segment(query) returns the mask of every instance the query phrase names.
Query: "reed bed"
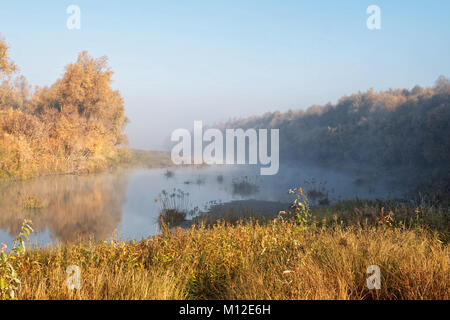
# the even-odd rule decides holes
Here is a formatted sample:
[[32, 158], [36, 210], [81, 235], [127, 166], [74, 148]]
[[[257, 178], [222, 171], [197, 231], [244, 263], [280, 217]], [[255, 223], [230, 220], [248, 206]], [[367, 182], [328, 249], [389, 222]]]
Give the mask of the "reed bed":
[[[126, 242], [114, 240], [107, 242], [75, 244], [30, 250], [13, 262], [22, 283], [17, 293], [17, 299], [449, 299], [450, 286], [448, 245], [441, 241], [438, 234], [421, 227], [395, 227], [387, 225], [356, 225], [345, 226], [338, 221], [333, 225], [317, 223], [303, 228], [295, 219], [280, 216], [274, 220], [260, 225], [257, 221], [239, 222], [233, 225], [221, 221], [212, 227], [194, 226], [190, 229], [164, 230], [161, 235], [138, 242]], [[69, 290], [66, 285], [67, 278], [66, 267], [77, 264], [81, 270], [81, 290]], [[366, 271], [369, 265], [378, 265], [381, 270], [381, 290], [369, 290], [366, 285], [368, 275]]]

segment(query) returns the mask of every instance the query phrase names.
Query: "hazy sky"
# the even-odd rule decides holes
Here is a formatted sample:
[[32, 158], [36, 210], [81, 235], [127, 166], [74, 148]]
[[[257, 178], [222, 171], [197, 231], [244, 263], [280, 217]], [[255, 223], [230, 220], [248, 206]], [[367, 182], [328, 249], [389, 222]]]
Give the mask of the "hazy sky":
[[[431, 86], [440, 74], [450, 76], [450, 1], [365, 1], [361, 0], [345, 1], [232, 0], [224, 1], [210, 0], [206, 1], [170, 0], [148, 1], [46, 1], [2, 0], [0, 7], [0, 31], [11, 47], [11, 56], [32, 85], [50, 85], [63, 74], [65, 64], [75, 60], [80, 51], [86, 50], [95, 57], [107, 55], [115, 73], [113, 86], [120, 91], [125, 101], [126, 112], [131, 121], [127, 129], [132, 147], [158, 149], [173, 129], [181, 127], [192, 129], [194, 119], [212, 123], [238, 117], [260, 114], [270, 111], [305, 108], [313, 104], [335, 102], [340, 96], [371, 88], [378, 90], [401, 87]], [[67, 7], [73, 3], [81, 8], [81, 30], [70, 30], [66, 27]], [[373, 3], [381, 8], [381, 30], [368, 30], [366, 8]]]

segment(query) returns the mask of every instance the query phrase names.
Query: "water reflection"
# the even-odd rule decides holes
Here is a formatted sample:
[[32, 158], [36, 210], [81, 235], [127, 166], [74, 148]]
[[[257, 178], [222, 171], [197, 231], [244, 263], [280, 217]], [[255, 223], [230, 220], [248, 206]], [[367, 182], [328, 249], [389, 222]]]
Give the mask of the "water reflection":
[[[303, 186], [313, 205], [323, 205], [347, 198], [383, 198], [393, 194], [389, 192], [389, 186], [375, 179], [363, 184], [353, 183], [357, 177], [312, 167], [294, 167], [282, 166], [277, 176], [259, 176], [259, 168], [221, 166], [217, 167], [157, 169], [141, 169], [86, 176], [51, 176], [28, 181], [0, 183], [0, 242], [5, 241], [10, 246], [25, 218], [31, 219], [36, 231], [33, 235], [33, 239], [43, 245], [57, 241], [69, 242], [91, 237], [97, 240], [107, 239], [115, 232], [120, 239], [129, 240], [152, 236], [159, 232], [158, 219], [161, 209], [160, 203], [156, 201], [163, 190], [179, 189], [188, 194], [190, 207], [185, 210], [196, 210], [199, 214], [206, 211], [219, 208], [218, 204], [230, 212], [262, 212], [262, 207], [274, 211], [292, 201], [292, 196], [287, 192], [290, 188]], [[28, 209], [24, 207], [42, 207], [38, 209]], [[188, 215], [186, 219], [193, 218]]]
[[[28, 181], [10, 182], [0, 185], [0, 229], [7, 231], [12, 238], [19, 233], [22, 221], [27, 218], [32, 220], [34, 229], [38, 233], [47, 234], [50, 240], [73, 241], [84, 238], [105, 239], [117, 228], [122, 218], [122, 204], [124, 200], [127, 177], [123, 172], [113, 174], [106, 174], [86, 176], [52, 176]], [[42, 200], [41, 208], [35, 209], [26, 208], [25, 203], [30, 196]]]

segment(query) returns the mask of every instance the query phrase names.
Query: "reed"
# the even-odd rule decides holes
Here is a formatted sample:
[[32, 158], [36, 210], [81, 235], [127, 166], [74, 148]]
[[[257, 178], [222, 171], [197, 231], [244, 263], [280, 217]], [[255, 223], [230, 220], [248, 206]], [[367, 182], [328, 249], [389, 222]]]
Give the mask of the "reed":
[[[270, 221], [262, 223], [252, 219], [231, 224], [223, 221], [211, 226], [197, 225], [187, 229], [163, 229], [162, 234], [139, 242], [125, 242], [116, 240], [63, 245], [33, 249], [11, 261], [22, 283], [15, 295], [20, 299], [373, 299], [450, 299], [449, 253], [447, 241], [443, 241], [443, 233], [435, 231], [422, 223], [412, 224], [389, 222], [386, 211], [376, 219], [358, 223], [338, 218], [320, 220], [315, 215], [315, 210], [301, 206], [299, 199], [298, 206]], [[69, 290], [66, 285], [67, 275], [64, 270], [71, 265], [78, 265], [81, 270], [81, 290]], [[371, 265], [378, 265], [381, 271], [381, 290], [369, 290], [366, 285], [367, 269]]]

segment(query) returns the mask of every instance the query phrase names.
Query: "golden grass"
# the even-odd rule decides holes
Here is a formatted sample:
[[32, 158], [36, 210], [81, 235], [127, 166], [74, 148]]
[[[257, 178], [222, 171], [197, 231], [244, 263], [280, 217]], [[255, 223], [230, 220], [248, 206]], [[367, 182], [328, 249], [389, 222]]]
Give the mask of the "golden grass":
[[155, 168], [168, 167], [173, 165], [171, 159], [170, 154], [165, 152], [149, 151], [137, 150], [133, 149], [129, 149], [127, 155], [124, 160], [120, 162], [120, 167], [134, 167], [151, 168]]
[[[162, 235], [137, 242], [125, 242], [117, 241], [60, 246], [29, 251], [13, 262], [22, 282], [22, 287], [17, 293], [18, 299], [449, 299], [450, 283], [448, 246], [440, 241], [437, 235], [420, 227], [409, 228], [403, 227], [353, 225], [345, 227], [338, 222], [333, 225], [314, 224], [307, 228], [300, 228], [296, 221], [280, 217], [262, 225], [254, 221], [241, 222], [234, 225], [220, 223], [211, 228], [201, 226], [185, 230], [165, 231]], [[78, 265], [81, 269], [82, 289], [70, 291], [66, 286], [67, 275], [64, 270], [70, 265]], [[378, 265], [381, 269], [381, 290], [370, 290], [366, 288], [367, 269], [368, 265]]]

